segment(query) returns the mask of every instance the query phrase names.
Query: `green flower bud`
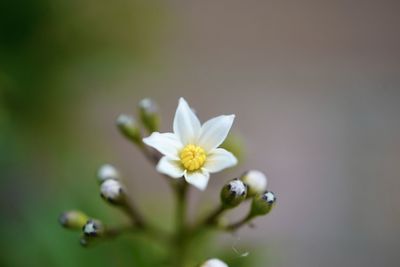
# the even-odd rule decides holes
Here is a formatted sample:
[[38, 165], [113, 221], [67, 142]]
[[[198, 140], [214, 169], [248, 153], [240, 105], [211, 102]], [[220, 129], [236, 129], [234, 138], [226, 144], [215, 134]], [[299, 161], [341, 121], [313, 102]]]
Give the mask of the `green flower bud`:
[[122, 114], [118, 116], [117, 121], [117, 125], [121, 133], [126, 137], [136, 143], [140, 143], [142, 139], [141, 133], [139, 128], [134, 118], [130, 116], [125, 114]]
[[242, 201], [246, 199], [247, 191], [247, 186], [241, 181], [237, 179], [234, 179], [224, 186], [222, 190], [220, 195], [221, 201], [225, 207], [230, 208], [232, 208], [238, 206]]
[[83, 227], [82, 230], [83, 230], [83, 234], [87, 237], [100, 237], [104, 234], [105, 230], [105, 229], [101, 221], [94, 219], [89, 219]]
[[124, 203], [125, 199], [124, 190], [122, 185], [119, 181], [110, 179], [103, 182], [100, 187], [100, 193], [103, 198], [112, 204], [118, 205]]
[[143, 124], [149, 132], [154, 132], [158, 131], [159, 127], [159, 122], [158, 107], [156, 103], [152, 99], [146, 98], [142, 99], [139, 103], [139, 111], [141, 120]]
[[267, 185], [267, 179], [264, 173], [261, 172], [256, 170], [252, 170], [248, 171], [242, 175], [241, 179], [248, 187], [248, 197], [250, 197], [254, 196], [258, 194], [261, 194], [266, 191]]
[[119, 178], [119, 174], [116, 168], [113, 166], [109, 164], [104, 164], [98, 169], [97, 176], [99, 182], [102, 183], [107, 180], [111, 179], [114, 180], [118, 180]]
[[249, 213], [253, 216], [252, 217], [256, 216], [265, 215], [269, 213], [274, 205], [276, 201], [276, 198], [273, 192], [267, 191], [265, 193], [258, 195], [256, 195], [253, 199], [251, 207], [251, 212]]
[[80, 211], [74, 210], [70, 210], [72, 211], [67, 211], [63, 213], [59, 216], [59, 221], [62, 226], [69, 229], [73, 229], [77, 230], [82, 229], [88, 219], [87, 215]]

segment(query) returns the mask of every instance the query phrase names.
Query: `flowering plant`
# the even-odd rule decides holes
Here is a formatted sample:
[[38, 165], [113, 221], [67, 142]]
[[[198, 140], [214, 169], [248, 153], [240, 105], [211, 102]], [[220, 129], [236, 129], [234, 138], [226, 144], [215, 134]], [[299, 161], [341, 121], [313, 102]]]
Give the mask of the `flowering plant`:
[[[122, 210], [129, 216], [131, 223], [126, 226], [113, 227], [106, 225], [100, 220], [92, 218], [81, 211], [74, 210], [63, 212], [59, 219], [60, 223], [66, 228], [81, 230], [81, 245], [87, 247], [104, 240], [124, 234], [130, 234], [140, 233], [164, 245], [169, 249], [166, 258], [162, 263], [166, 266], [182, 267], [187, 266], [220, 267], [229, 265], [220, 260], [213, 258], [208, 260], [204, 259], [202, 264], [190, 259], [190, 244], [207, 229], [213, 229], [232, 232], [247, 224], [256, 217], [268, 214], [276, 202], [275, 194], [266, 190], [267, 180], [262, 172], [255, 170], [248, 171], [239, 177], [227, 182], [223, 187], [220, 194], [220, 204], [209, 214], [193, 225], [187, 223], [186, 218], [188, 187], [192, 186], [202, 191], [206, 189], [210, 178], [210, 174], [218, 172], [237, 164], [238, 160], [232, 153], [225, 149], [220, 147], [227, 137], [236, 115], [222, 115], [211, 119], [202, 124], [196, 115], [184, 99], [180, 98], [173, 122], [173, 133], [158, 133], [159, 119], [155, 103], [149, 99], [142, 100], [139, 105], [140, 120], [144, 128], [151, 134], [143, 139], [140, 127], [132, 117], [127, 115], [120, 115], [117, 120], [117, 125], [123, 135], [133, 142], [156, 167], [157, 171], [166, 178], [176, 196], [176, 229], [173, 233], [165, 232], [149, 223], [130, 199], [128, 191], [121, 181], [119, 173], [115, 167], [109, 164], [105, 164], [99, 168], [97, 176], [100, 184], [100, 194], [106, 201]], [[247, 200], [251, 201], [250, 209], [247, 215], [237, 222], [229, 223], [223, 221], [222, 216], [226, 211], [234, 208]]]

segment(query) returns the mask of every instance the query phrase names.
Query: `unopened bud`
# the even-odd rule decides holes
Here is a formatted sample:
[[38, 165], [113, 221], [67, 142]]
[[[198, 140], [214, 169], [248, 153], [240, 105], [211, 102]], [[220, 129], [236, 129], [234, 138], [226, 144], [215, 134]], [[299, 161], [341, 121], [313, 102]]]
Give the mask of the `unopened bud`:
[[83, 225], [85, 225], [86, 221], [88, 220], [88, 216], [82, 212], [81, 211], [71, 210], [72, 211], [67, 211], [63, 213], [59, 216], [59, 221], [62, 226], [69, 229], [76, 229], [74, 230], [82, 229]]
[[140, 143], [142, 138], [139, 127], [138, 126], [134, 118], [131, 116], [124, 114], [122, 114], [118, 116], [117, 121], [117, 125], [121, 133], [126, 137], [136, 143]]
[[109, 164], [104, 164], [99, 168], [97, 173], [97, 177], [100, 183], [102, 183], [107, 180], [111, 179], [114, 180], [118, 180], [119, 178], [119, 174], [115, 167]]
[[212, 259], [210, 259], [203, 263], [200, 267], [228, 267], [228, 265], [224, 262], [218, 259], [214, 258]]
[[146, 99], [142, 99], [139, 103], [139, 107], [140, 117], [143, 124], [149, 132], [153, 132], [158, 131], [159, 125], [159, 121], [158, 108], [157, 104], [153, 100], [149, 98], [144, 98]]
[[242, 175], [241, 179], [248, 187], [248, 196], [254, 196], [258, 194], [261, 194], [266, 191], [267, 185], [267, 179], [264, 173], [261, 172], [257, 170], [250, 170]]
[[221, 195], [220, 195], [223, 205], [228, 208], [232, 208], [238, 206], [242, 201], [246, 199], [247, 192], [247, 188], [245, 184], [241, 181], [237, 179], [234, 179], [224, 186], [222, 190], [221, 191]]
[[119, 204], [123, 203], [124, 199], [124, 191], [123, 187], [119, 181], [110, 179], [105, 181], [101, 184], [100, 189], [101, 195], [104, 199], [113, 204]]
[[267, 191], [265, 193], [258, 195], [256, 195], [253, 199], [251, 209], [251, 215], [254, 216], [265, 215], [269, 213], [274, 205], [276, 201], [276, 198], [273, 192]]
[[90, 237], [99, 237], [103, 235], [105, 231], [104, 227], [101, 221], [94, 219], [89, 219], [83, 227], [83, 229], [82, 229], [85, 236]]

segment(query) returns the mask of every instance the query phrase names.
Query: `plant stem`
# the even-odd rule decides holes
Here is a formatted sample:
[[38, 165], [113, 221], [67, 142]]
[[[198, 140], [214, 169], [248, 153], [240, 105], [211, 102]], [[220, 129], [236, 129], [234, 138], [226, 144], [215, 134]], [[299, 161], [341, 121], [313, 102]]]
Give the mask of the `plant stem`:
[[205, 219], [200, 221], [197, 225], [192, 228], [190, 232], [190, 237], [192, 238], [196, 236], [201, 232], [201, 230], [207, 227], [210, 227], [215, 226], [216, 223], [219, 217], [222, 213], [226, 211], [227, 207], [221, 204], [217, 207], [217, 208], [208, 215]]
[[217, 220], [220, 215], [226, 210], [226, 208], [225, 206], [221, 204], [204, 220], [203, 225], [206, 226], [214, 224]]
[[186, 212], [187, 202], [186, 198], [187, 192], [187, 183], [182, 180], [177, 183], [175, 188], [176, 190], [176, 225], [175, 248], [175, 267], [181, 267], [185, 266], [186, 256], [186, 226], [185, 222], [186, 218]]
[[242, 226], [246, 224], [252, 219], [253, 219], [253, 216], [249, 213], [248, 215], [241, 220], [235, 223], [229, 225], [223, 228], [226, 230], [229, 231], [234, 231], [241, 227]]
[[126, 199], [124, 205], [120, 207], [130, 216], [130, 217], [133, 223], [139, 228], [145, 228], [146, 226], [146, 224], [142, 215], [138, 212], [137, 208], [133, 205], [129, 199]]

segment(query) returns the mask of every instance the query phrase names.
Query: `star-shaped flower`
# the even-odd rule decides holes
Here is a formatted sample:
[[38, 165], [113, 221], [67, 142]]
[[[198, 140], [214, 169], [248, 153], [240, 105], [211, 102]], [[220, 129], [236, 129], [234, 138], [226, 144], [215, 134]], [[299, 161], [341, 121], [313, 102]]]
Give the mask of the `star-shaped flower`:
[[235, 115], [222, 115], [211, 119], [201, 125], [198, 118], [183, 98], [180, 98], [173, 122], [173, 133], [164, 133], [154, 132], [148, 137], [143, 139], [144, 143], [154, 148], [164, 155], [158, 163], [157, 168], [158, 171], [173, 178], [179, 178], [184, 177], [186, 181], [201, 190], [204, 190], [208, 184], [210, 173], [214, 173], [237, 164], [237, 159], [233, 154], [222, 148], [218, 148], [226, 138], [234, 120]]

